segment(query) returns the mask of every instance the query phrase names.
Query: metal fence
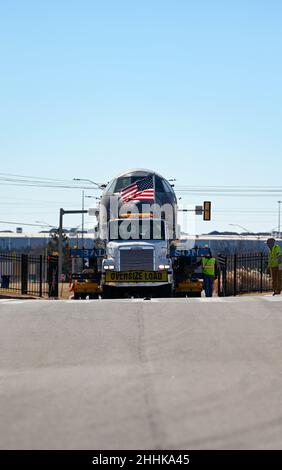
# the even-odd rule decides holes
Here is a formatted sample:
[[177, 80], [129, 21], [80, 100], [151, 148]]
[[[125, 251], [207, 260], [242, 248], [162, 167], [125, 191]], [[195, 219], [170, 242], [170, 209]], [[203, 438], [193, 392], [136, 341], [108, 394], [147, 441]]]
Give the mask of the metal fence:
[[218, 256], [218, 266], [219, 270], [218, 275], [218, 296], [235, 296], [239, 294], [245, 294], [255, 292], [266, 292], [272, 290], [270, 276], [267, 274], [268, 254], [262, 253], [240, 254], [236, 254], [232, 256]]
[[18, 254], [4, 253], [0, 253], [0, 294], [9, 293], [18, 293], [24, 295], [29, 295], [43, 297], [58, 297], [58, 258], [54, 256]]

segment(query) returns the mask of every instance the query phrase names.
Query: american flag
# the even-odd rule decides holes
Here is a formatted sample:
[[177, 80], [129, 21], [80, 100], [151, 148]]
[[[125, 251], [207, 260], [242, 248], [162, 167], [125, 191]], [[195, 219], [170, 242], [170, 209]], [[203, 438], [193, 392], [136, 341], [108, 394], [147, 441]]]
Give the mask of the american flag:
[[132, 202], [137, 202], [143, 200], [154, 200], [155, 196], [154, 183], [153, 176], [149, 176], [133, 183], [122, 190], [120, 196], [123, 203]]

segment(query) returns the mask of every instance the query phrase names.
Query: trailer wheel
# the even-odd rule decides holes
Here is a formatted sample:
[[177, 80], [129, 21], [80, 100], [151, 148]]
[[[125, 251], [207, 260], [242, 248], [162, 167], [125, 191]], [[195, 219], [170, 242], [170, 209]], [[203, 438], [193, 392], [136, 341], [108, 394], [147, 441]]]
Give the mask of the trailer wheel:
[[112, 288], [108, 286], [104, 286], [103, 289], [102, 298], [106, 299], [110, 299], [114, 298], [114, 293]]
[[187, 297], [193, 298], [197, 298], [201, 297], [201, 292], [197, 292], [199, 291], [195, 292], [189, 292], [187, 295]]
[[89, 299], [98, 299], [99, 298], [98, 294], [90, 294], [89, 297]]
[[171, 298], [173, 294], [172, 287], [173, 286], [164, 286], [159, 289], [158, 294], [160, 297], [167, 298]]

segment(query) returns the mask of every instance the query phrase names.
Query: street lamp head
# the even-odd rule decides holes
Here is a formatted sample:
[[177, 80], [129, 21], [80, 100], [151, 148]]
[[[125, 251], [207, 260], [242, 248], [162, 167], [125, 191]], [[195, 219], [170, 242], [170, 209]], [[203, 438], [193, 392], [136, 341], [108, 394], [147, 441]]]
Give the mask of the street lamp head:
[[251, 231], [239, 224], [237, 224], [229, 223], [230, 226], [234, 226], [239, 227], [245, 231], [245, 232], [250, 233], [251, 233]]
[[75, 181], [88, 182], [96, 186], [100, 189], [105, 189], [107, 185], [105, 184], [99, 184], [93, 181], [93, 180], [81, 178], [73, 178], [73, 181]]

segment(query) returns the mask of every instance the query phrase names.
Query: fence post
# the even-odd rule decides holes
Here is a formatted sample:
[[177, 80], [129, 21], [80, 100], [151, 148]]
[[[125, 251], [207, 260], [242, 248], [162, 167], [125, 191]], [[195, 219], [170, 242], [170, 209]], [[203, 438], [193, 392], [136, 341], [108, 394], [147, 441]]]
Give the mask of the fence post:
[[218, 296], [223, 296], [223, 297], [227, 295], [226, 292], [227, 282], [226, 278], [227, 264], [227, 257], [225, 256], [219, 255], [217, 259], [218, 269], [218, 273], [217, 277], [218, 281]]
[[224, 296], [225, 296], [229, 295], [227, 293], [227, 265], [228, 259], [227, 261], [227, 256], [225, 256], [224, 261], [224, 273], [223, 284], [224, 292]]
[[57, 256], [52, 256], [48, 257], [48, 275], [49, 293], [49, 297], [58, 297], [58, 293], [59, 288], [58, 283], [59, 283], [58, 274], [58, 269], [59, 265]]
[[39, 260], [39, 296], [42, 297], [42, 290], [43, 274], [43, 260], [42, 255], [40, 255]]
[[24, 254], [22, 254], [21, 257], [21, 292], [24, 296], [25, 295], [28, 293], [28, 255]]
[[237, 256], [238, 255], [234, 254], [234, 267], [233, 274], [234, 272], [233, 287], [233, 295], [236, 296], [237, 294]]
[[54, 290], [54, 295], [57, 299], [59, 296], [59, 258], [57, 257], [55, 257], [54, 268], [54, 281], [55, 285]]
[[221, 296], [222, 295], [221, 291], [222, 293], [221, 280], [221, 265], [219, 259], [218, 261], [218, 270], [217, 274], [218, 288], [218, 296]]
[[227, 257], [221, 256], [220, 256], [219, 260], [219, 264], [218, 283], [218, 296], [226, 296], [226, 281], [227, 261]]

